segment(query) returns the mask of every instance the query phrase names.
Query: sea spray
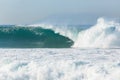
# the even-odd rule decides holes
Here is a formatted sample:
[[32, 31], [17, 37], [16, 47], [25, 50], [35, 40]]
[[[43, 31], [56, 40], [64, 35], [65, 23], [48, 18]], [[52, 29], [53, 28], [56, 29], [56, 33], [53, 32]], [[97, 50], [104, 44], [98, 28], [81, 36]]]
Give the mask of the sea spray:
[[114, 21], [108, 20], [103, 18], [99, 18], [97, 21], [96, 25], [90, 27], [90, 25], [86, 28], [85, 26], [75, 27], [77, 26], [72, 27], [68, 26], [62, 26], [58, 27], [53, 25], [42, 24], [38, 24], [30, 25], [35, 27], [38, 26], [42, 26], [44, 28], [51, 29], [55, 32], [67, 37], [75, 42], [74, 43], [71, 47], [82, 48], [119, 48], [120, 46], [120, 42], [119, 44], [120, 39], [120, 35], [119, 37], [120, 31], [120, 24]]
[[117, 23], [113, 21], [107, 21], [102, 18], [99, 18], [96, 25], [91, 27], [91, 28], [81, 32], [79, 32], [77, 39], [74, 44], [73, 47], [86, 48], [119, 48], [120, 46], [120, 42], [119, 44], [120, 38], [120, 27], [119, 23]]

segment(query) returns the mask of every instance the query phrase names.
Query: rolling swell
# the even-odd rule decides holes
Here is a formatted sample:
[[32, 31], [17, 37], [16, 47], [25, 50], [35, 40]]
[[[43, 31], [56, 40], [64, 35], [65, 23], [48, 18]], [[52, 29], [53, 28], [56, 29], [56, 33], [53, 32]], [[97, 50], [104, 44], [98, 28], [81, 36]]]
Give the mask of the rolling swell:
[[3, 26], [5, 27], [1, 26], [0, 29], [0, 47], [3, 48], [12, 48], [10, 47], [15, 48], [68, 48], [73, 45], [73, 41], [68, 38], [63, 36], [58, 33], [55, 33], [53, 30], [49, 29], [44, 29], [40, 27], [20, 27], [12, 25], [13, 26]]

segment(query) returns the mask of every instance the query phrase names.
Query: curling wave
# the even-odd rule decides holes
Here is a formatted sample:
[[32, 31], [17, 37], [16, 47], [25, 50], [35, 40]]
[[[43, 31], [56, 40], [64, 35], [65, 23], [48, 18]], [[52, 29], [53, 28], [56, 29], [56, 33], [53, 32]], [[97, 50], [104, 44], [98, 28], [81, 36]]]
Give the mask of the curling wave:
[[31, 48], [29, 47], [49, 48], [67, 48], [71, 47], [84, 48], [119, 48], [120, 46], [120, 24], [114, 21], [108, 21], [103, 18], [99, 18], [97, 21], [97, 24], [91, 27], [91, 25], [55, 25], [42, 24], [38, 24], [23, 26], [19, 25], [15, 26], [15, 25], [4, 26], [0, 26], [0, 47], [23, 47]]
[[0, 47], [2, 48], [6, 47], [7, 48], [15, 47], [13, 48], [67, 48], [73, 45], [73, 41], [66, 37], [54, 32], [53, 30], [49, 29], [44, 29], [40, 27], [20, 27], [12, 25], [12, 26], [7, 27], [5, 26], [6, 27], [1, 26], [0, 29]]
[[73, 43], [72, 47], [83, 48], [119, 48], [120, 46], [120, 42], [119, 44], [120, 38], [120, 24], [114, 21], [108, 21], [103, 18], [99, 18], [97, 21], [97, 24], [93, 26], [90, 27], [90, 25], [86, 27], [86, 26], [73, 27], [67, 26], [62, 26], [58, 27], [51, 25], [39, 24], [31, 25], [35, 27], [36, 26], [42, 26], [43, 28], [52, 29], [54, 32], [59, 33], [64, 36], [65, 36], [74, 41], [74, 45]]

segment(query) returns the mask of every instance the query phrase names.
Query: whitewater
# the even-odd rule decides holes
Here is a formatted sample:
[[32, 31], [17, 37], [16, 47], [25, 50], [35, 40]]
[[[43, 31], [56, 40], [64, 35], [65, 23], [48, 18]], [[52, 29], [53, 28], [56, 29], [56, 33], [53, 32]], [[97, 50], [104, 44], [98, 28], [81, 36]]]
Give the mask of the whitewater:
[[120, 80], [120, 49], [0, 49], [0, 80]]
[[27, 25], [7, 25], [9, 26], [4, 25], [0, 26], [0, 80], [120, 80], [120, 29], [120, 25], [117, 21], [107, 20], [103, 18], [99, 18], [96, 24], [91, 26], [91, 25], [86, 26], [62, 25], [37, 24]]
[[113, 21], [107, 21], [102, 18], [100, 18], [99, 20], [98, 18], [97, 24], [89, 29], [85, 31], [79, 33], [78, 36], [77, 40], [76, 40], [74, 45], [72, 46], [75, 47], [90, 48], [119, 48], [120, 46], [120, 42], [119, 44], [120, 38], [120, 34], [119, 36], [120, 32], [120, 24]]

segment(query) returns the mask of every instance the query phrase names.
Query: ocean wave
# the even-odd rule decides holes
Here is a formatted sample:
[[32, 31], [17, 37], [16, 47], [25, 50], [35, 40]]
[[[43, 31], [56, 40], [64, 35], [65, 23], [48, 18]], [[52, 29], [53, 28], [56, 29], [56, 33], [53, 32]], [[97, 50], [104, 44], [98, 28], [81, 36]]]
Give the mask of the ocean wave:
[[40, 23], [42, 24], [37, 24], [29, 25], [27, 26], [34, 27], [40, 27], [46, 29], [50, 29], [54, 31], [55, 33], [59, 33], [59, 34], [69, 38], [70, 39], [74, 41], [76, 40], [79, 32], [88, 28], [89, 28], [90, 25], [58, 25], [46, 24]]
[[113, 21], [108, 21], [103, 18], [99, 18], [96, 25], [91, 27], [91, 28], [81, 32], [79, 32], [77, 39], [74, 44], [73, 47], [88, 48], [120, 48], [120, 42], [119, 44], [120, 38], [120, 24]]
[[5, 47], [9, 48], [13, 47], [20, 48], [62, 48], [66, 47], [64, 48], [70, 47], [73, 43], [73, 41], [66, 37], [54, 32], [53, 30], [49, 29], [44, 29], [40, 27], [24, 27], [26, 26], [22, 27], [14, 26], [10, 26], [8, 27], [0, 27], [0, 47], [3, 47], [1, 48]]
[[106, 19], [102, 18], [99, 18], [97, 21], [96, 25], [90, 27], [84, 28], [84, 25], [83, 28], [79, 27], [75, 27], [74, 25], [74, 27], [64, 26], [57, 27], [52, 25], [41, 24], [37, 24], [31, 25], [35, 27], [36, 26], [42, 26], [44, 28], [51, 29], [55, 32], [67, 37], [72, 40], [74, 41], [74, 45], [72, 45], [72, 47], [87, 48], [119, 48], [120, 46], [120, 42], [119, 44], [120, 39], [120, 35], [119, 37], [120, 31], [120, 24], [114, 21], [110, 20], [110, 21]]
[[[28, 43], [24, 43], [22, 43], [26, 45], [30, 44], [29, 47], [32, 44], [36, 44], [31, 46], [34, 47], [49, 47], [47, 48], [54, 47], [54, 48], [61, 47], [67, 47], [84, 48], [120, 48], [120, 42], [119, 44], [120, 39], [120, 35], [119, 37], [120, 31], [120, 24], [114, 21], [110, 21], [103, 18], [99, 18], [97, 21], [96, 25], [93, 26], [89, 25], [58, 25], [46, 24], [42, 24], [24, 25], [13, 25], [9, 27], [0, 27], [0, 35], [1, 39], [0, 40], [9, 40], [11, 39], [12, 41], [5, 44], [11, 43], [11, 45], [19, 43], [20, 39], [22, 41], [23, 39], [23, 42], [25, 41]], [[3, 42], [3, 44], [1, 41], [2, 45], [6, 42]], [[48, 46], [43, 46], [43, 45], [47, 45]], [[16, 42], [14, 43], [11, 42]]]

